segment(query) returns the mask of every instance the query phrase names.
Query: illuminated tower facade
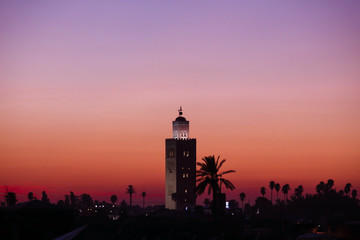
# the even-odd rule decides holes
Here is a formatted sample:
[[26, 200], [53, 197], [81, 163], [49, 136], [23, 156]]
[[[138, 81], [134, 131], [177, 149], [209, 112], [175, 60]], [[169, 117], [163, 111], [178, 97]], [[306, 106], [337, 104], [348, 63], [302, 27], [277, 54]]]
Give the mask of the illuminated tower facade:
[[196, 206], [196, 139], [189, 139], [189, 123], [183, 115], [181, 106], [179, 110], [179, 115], [172, 124], [173, 138], [169, 139], [166, 139], [166, 164], [165, 162], [166, 173], [165, 207], [168, 209], [179, 210], [184, 210]]

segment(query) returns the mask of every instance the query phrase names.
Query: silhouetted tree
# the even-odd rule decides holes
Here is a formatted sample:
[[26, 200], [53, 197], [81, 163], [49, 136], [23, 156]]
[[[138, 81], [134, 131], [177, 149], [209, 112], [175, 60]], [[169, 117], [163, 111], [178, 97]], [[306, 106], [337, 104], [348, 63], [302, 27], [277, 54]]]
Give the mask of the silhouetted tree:
[[116, 203], [118, 199], [116, 195], [111, 195], [110, 199], [113, 205], [115, 205], [115, 203]]
[[28, 196], [28, 200], [31, 201], [32, 201], [34, 197], [32, 192], [29, 192], [27, 198]]
[[282, 191], [284, 195], [284, 199], [286, 200], [287, 203], [288, 197], [288, 193], [290, 189], [290, 188], [289, 184], [285, 184], [284, 186], [283, 184]]
[[135, 192], [135, 187], [134, 189], [133, 185], [129, 185], [126, 191], [127, 195], [128, 193], [130, 197], [130, 207], [132, 207], [132, 196]]
[[246, 213], [251, 213], [252, 212], [252, 208], [250, 204], [251, 203], [246, 203], [244, 206], [243, 212]]
[[274, 181], [270, 181], [269, 186], [269, 187], [271, 191], [271, 203], [273, 200], [272, 196], [273, 190], [275, 187], [275, 182]]
[[278, 183], [275, 184], [275, 189], [277, 193], [277, 201], [279, 201], [279, 198], [278, 194], [280, 190], [280, 184]]
[[345, 192], [344, 194], [344, 190], [341, 190], [337, 193], [341, 196], [344, 196]]
[[266, 188], [265, 187], [261, 187], [260, 192], [263, 196], [263, 198], [266, 193]]
[[6, 201], [7, 205], [7, 206], [11, 206], [16, 204], [17, 200], [16, 195], [16, 193], [12, 192], [7, 192], [7, 194], [5, 196]]
[[122, 215], [126, 214], [128, 206], [127, 205], [126, 201], [124, 199], [120, 204], [120, 209], [119, 207], [120, 213], [120, 215]]
[[348, 196], [350, 192], [352, 186], [351, 183], [347, 183], [344, 188], [344, 193], [345, 191], [346, 196]]
[[210, 204], [210, 201], [207, 197], [206, 199], [205, 197], [204, 204], [207, 209]]
[[77, 204], [77, 199], [74, 193], [72, 192], [70, 192], [70, 200], [71, 206], [76, 206]]
[[125, 200], [124, 200], [120, 203], [120, 207], [126, 208], [127, 206], [127, 204]]
[[82, 202], [82, 206], [86, 208], [92, 207], [93, 205], [93, 200], [91, 196], [89, 194], [83, 193], [80, 197]]
[[41, 201], [46, 202], [50, 202], [49, 198], [48, 197], [48, 196], [44, 190], [42, 193], [42, 197]]
[[351, 193], [352, 194], [352, 198], [355, 199], [356, 199], [357, 195], [357, 190], [355, 189], [353, 189]]
[[60, 207], [64, 207], [64, 205], [65, 205], [63, 200], [59, 200], [57, 203], [57, 206]]
[[241, 194], [240, 192], [240, 199], [242, 203], [242, 210], [244, 213], [244, 201], [246, 197], [246, 194], [242, 192]]
[[65, 204], [64, 202], [65, 206], [70, 206], [70, 197], [67, 193], [65, 196]]
[[304, 186], [300, 185], [296, 188], [295, 187], [294, 193], [295, 197], [299, 199], [302, 197], [302, 194], [304, 190], [303, 191], [303, 187]]
[[143, 208], [145, 208], [145, 202], [146, 192], [142, 192], [143, 202]]
[[265, 214], [269, 213], [270, 210], [271, 212], [272, 206], [272, 205], [271, 201], [264, 197], [258, 197], [255, 201], [255, 208], [258, 209], [260, 214]]
[[197, 195], [201, 195], [208, 187], [208, 194], [213, 193], [213, 200], [214, 204], [213, 211], [215, 220], [217, 216], [216, 208], [217, 210], [217, 194], [220, 193], [220, 184], [224, 184], [226, 188], [234, 191], [235, 187], [230, 181], [223, 178], [222, 176], [229, 173], [236, 171], [231, 170], [220, 172], [220, 167], [227, 161], [224, 159], [219, 162], [220, 157], [219, 155], [216, 161], [214, 155], [210, 156], [202, 157], [202, 162], [198, 162], [197, 164], [201, 169], [196, 171], [197, 182], [199, 182], [196, 188]]
[[332, 179], [328, 179], [326, 186], [326, 192], [330, 192], [331, 191], [333, 186], [334, 186], [334, 180]]
[[319, 194], [326, 192], [325, 191], [326, 186], [324, 182], [322, 181], [317, 185], [316, 186], [316, 192]]

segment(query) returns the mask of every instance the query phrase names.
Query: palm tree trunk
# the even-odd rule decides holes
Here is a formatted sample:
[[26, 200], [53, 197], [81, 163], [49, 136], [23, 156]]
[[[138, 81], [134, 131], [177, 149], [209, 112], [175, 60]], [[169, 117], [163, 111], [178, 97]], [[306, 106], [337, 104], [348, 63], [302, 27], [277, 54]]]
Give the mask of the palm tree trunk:
[[130, 194], [130, 207], [132, 207], [132, 194]]
[[244, 201], [242, 201], [242, 210], [244, 214]]
[[215, 221], [217, 220], [217, 196], [215, 191], [213, 189], [213, 213]]
[[271, 204], [273, 201], [272, 197], [273, 189], [271, 189], [271, 190]]
[[145, 197], [143, 197], [143, 208], [144, 210], [145, 202]]
[[217, 222], [218, 220], [218, 198], [217, 200], [218, 196], [217, 197], [218, 193], [218, 190], [216, 185], [212, 187], [213, 189], [213, 211], [214, 221]]

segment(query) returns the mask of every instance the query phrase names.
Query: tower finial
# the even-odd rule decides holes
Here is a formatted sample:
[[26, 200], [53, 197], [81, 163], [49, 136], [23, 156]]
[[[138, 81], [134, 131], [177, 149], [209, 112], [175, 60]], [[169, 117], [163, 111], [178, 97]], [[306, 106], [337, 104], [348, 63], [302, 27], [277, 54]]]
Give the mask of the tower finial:
[[179, 111], [178, 109], [179, 115], [181, 115], [183, 114], [182, 110], [182, 107], [181, 105]]

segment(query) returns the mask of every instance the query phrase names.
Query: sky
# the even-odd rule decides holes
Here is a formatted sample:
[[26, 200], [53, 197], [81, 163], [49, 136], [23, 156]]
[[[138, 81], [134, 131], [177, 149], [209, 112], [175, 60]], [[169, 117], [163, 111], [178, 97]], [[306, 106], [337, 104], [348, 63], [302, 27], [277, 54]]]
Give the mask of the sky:
[[197, 138], [197, 162], [204, 156], [218, 155], [227, 160], [223, 170], [233, 169], [237, 171], [227, 176], [237, 188], [232, 192], [226, 191], [228, 199], [239, 199], [239, 192], [245, 192], [251, 202], [260, 195], [260, 187], [269, 185], [270, 180], [283, 184], [290, 183], [291, 192], [301, 183], [307, 193], [314, 193], [315, 185], [330, 178], [334, 179], [336, 188], [341, 190], [348, 181], [360, 191], [360, 27], [360, 1], [120, 1], [12, 1], [0, 0], [0, 202], [6, 189], [17, 192], [18, 200], [24, 201], [28, 192], [32, 190], [39, 199], [42, 190], [46, 190], [51, 201], [55, 202], [71, 191], [78, 195], [88, 193], [96, 199], [109, 201], [111, 193], [128, 201], [125, 191], [128, 184], [133, 184], [136, 190], [135, 203], [141, 203], [141, 191], [147, 191], [149, 205], [164, 203], [165, 181], [165, 139], [172, 137], [171, 123], [177, 116], [179, 106], [183, 106], [184, 115], [190, 122], [190, 138]]

